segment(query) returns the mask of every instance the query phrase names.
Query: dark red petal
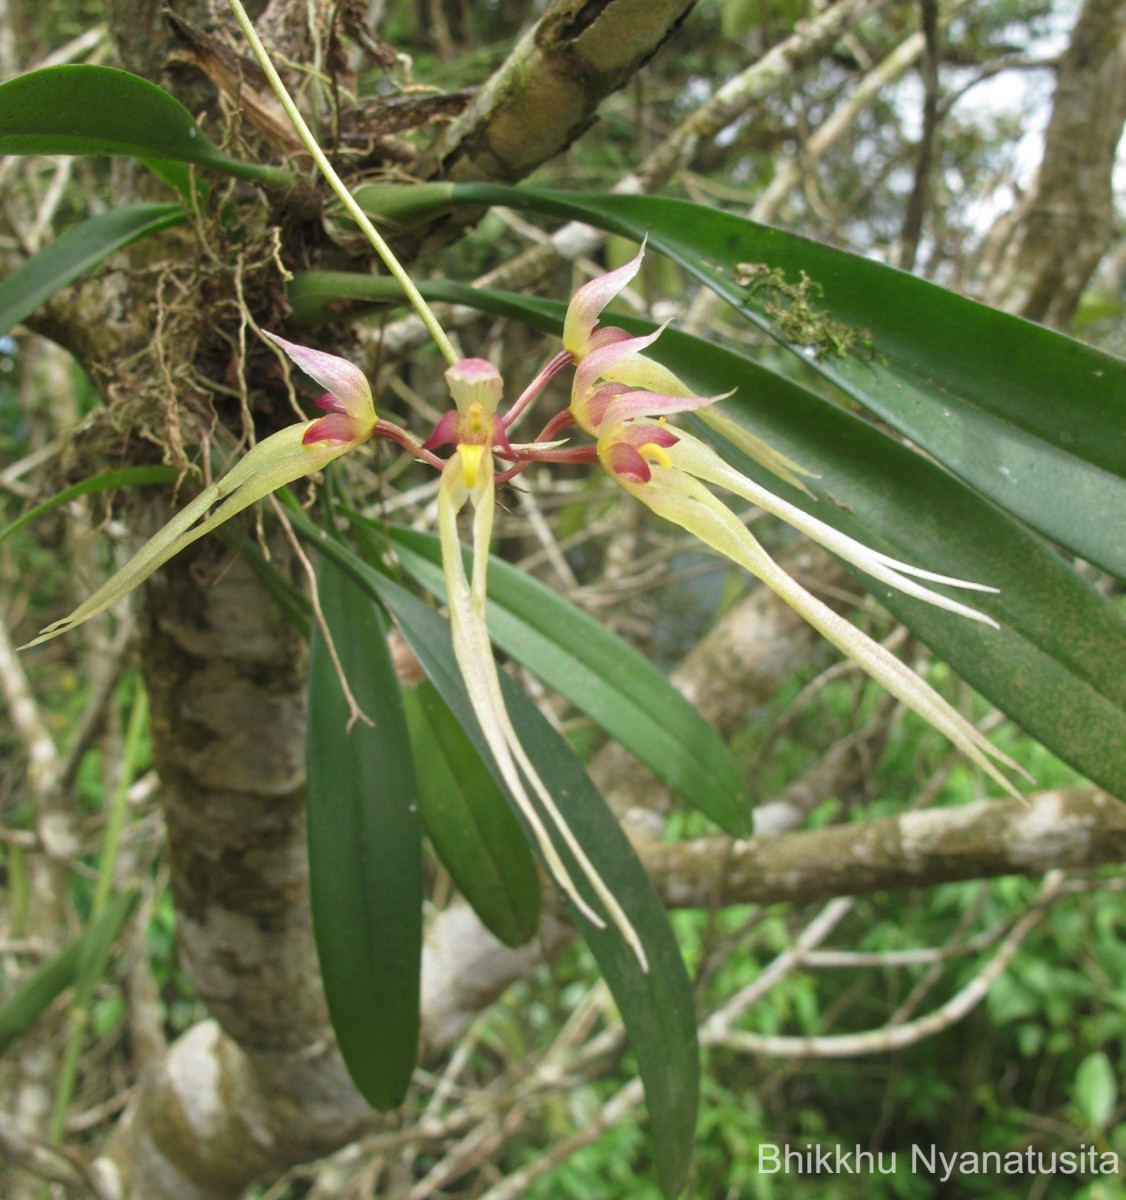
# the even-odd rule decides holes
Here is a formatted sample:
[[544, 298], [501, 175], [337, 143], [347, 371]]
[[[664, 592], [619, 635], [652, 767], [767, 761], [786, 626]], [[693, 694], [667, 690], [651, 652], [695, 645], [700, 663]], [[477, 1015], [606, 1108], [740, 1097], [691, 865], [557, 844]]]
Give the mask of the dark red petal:
[[307, 446], [325, 442], [344, 444], [353, 442], [356, 437], [355, 422], [346, 413], [334, 413], [313, 421], [306, 430], [302, 438], [302, 444]]
[[626, 384], [608, 383], [597, 388], [588, 399], [586, 409], [590, 423], [595, 429], [599, 428], [606, 411], [610, 404], [624, 393], [630, 390]]
[[641, 454], [632, 446], [619, 442], [610, 446], [606, 452], [605, 463], [609, 471], [614, 475], [629, 482], [638, 483], [647, 483], [651, 477], [650, 467]]
[[440, 419], [431, 435], [423, 444], [423, 449], [433, 449], [440, 446], [457, 442], [459, 438], [461, 417], [456, 411], [450, 410]]
[[650, 422], [635, 422], [625, 426], [620, 439], [633, 446], [638, 447], [647, 444], [652, 444], [665, 448], [674, 445], [680, 440], [674, 432], [666, 426]]
[[514, 458], [515, 454], [509, 442], [502, 418], [498, 415], [493, 415], [493, 444], [507, 457]]

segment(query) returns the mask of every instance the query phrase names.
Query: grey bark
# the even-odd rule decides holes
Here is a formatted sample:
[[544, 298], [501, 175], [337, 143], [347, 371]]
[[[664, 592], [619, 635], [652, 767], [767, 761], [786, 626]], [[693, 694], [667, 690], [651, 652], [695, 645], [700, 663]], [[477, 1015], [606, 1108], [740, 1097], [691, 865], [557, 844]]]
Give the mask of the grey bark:
[[600, 101], [626, 83], [653, 56], [691, 9], [695, 0], [556, 0], [482, 89], [468, 111], [451, 126], [434, 153], [432, 170], [457, 182], [484, 180], [515, 182], [564, 150], [594, 122]]

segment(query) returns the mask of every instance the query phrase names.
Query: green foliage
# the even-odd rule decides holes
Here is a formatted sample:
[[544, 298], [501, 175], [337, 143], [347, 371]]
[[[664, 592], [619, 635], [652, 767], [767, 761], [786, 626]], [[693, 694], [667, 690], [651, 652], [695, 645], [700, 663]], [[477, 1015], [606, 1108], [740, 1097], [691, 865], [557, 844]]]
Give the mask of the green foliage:
[[[538, 581], [495, 558], [490, 563], [488, 621], [495, 643], [599, 724], [687, 800], [735, 836], [746, 836], [751, 830], [751, 811], [744, 784], [725, 744], [680, 693], [651, 664], [611, 631]], [[392, 543], [404, 570], [431, 593], [444, 598], [437, 538], [398, 527], [392, 530]]]
[[538, 929], [541, 907], [540, 885], [531, 850], [502, 790], [496, 783], [461, 726], [428, 680], [415, 687], [404, 687], [402, 692], [414, 761], [420, 815], [427, 834], [444, 866], [487, 928], [503, 943], [515, 947], [530, 941]]
[[0, 1053], [4, 1052], [12, 1041], [32, 1027], [51, 1003], [65, 990], [85, 979], [91, 989], [101, 974], [113, 944], [123, 928], [139, 897], [139, 893], [134, 890], [116, 896], [75, 940], [35, 971], [0, 1007]]
[[[1121, 575], [1121, 363], [873, 264], [700, 207], [635, 198], [564, 196], [467, 187], [459, 198], [472, 204], [490, 196], [596, 221], [636, 239], [647, 230], [679, 272], [712, 288], [792, 356], [781, 370], [669, 333], [658, 353], [703, 392], [742, 388], [729, 409], [818, 474], [819, 514], [916, 560], [1003, 586], [1002, 596], [984, 603], [1005, 628], [988, 634], [899, 598], [888, 605], [970, 680], [1067, 759], [1111, 787], [1126, 787], [1122, 614], [1023, 525]], [[349, 715], [323, 642], [315, 634], [310, 695], [310, 834], [314, 916], [328, 997], [342, 1050], [360, 1088], [378, 1108], [398, 1104], [409, 1084], [416, 1046], [422, 890], [416, 800], [438, 854], [491, 929], [513, 946], [531, 937], [539, 910], [534, 869], [490, 767], [449, 651], [447, 629], [427, 605], [295, 516], [304, 536], [325, 552], [321, 599], [341, 645], [365, 647], [345, 668], [375, 726], [342, 734]], [[868, 1113], [881, 1111], [886, 1145], [903, 1147], [956, 1120], [969, 1100], [978, 1145], [1002, 1148], [1030, 1135], [1032, 1113], [1050, 1107], [1067, 1135], [1114, 1139], [1122, 1049], [1121, 915], [1106, 895], [1058, 907], [971, 1024], [874, 1066], [766, 1068], [714, 1051], [694, 1183], [700, 1195], [852, 1197], [849, 1180], [774, 1180], [754, 1169], [758, 1146], [784, 1138], [821, 1145], [871, 1145]], [[507, 690], [516, 723], [553, 794], [642, 933], [653, 968], [643, 976], [616, 937], [578, 921], [619, 1005], [644, 1079], [655, 1141], [622, 1121], [533, 1187], [529, 1196], [655, 1195], [640, 1175], [654, 1155], [665, 1195], [680, 1191], [689, 1170], [698, 1087], [692, 996], [666, 919], [634, 857], [565, 743], [512, 687]], [[499, 644], [602, 725], [730, 832], [745, 832], [748, 808], [732, 756], [652, 668], [532, 580], [496, 562], [490, 623]], [[55, 68], [0, 86], [0, 152], [157, 154], [156, 172], [185, 193], [187, 162], [267, 184], [286, 182], [284, 173], [232, 160], [206, 139], [185, 109], [143, 80], [104, 68]], [[887, 969], [846, 980], [792, 974], [747, 1017], [755, 1031], [801, 1035], [880, 1023], [924, 973]], [[114, 210], [70, 230], [0, 285], [0, 329], [29, 314], [45, 297], [130, 241], [183, 218], [178, 205]], [[856, 944], [876, 952], [946, 939], [982, 895], [981, 917], [999, 923], [1024, 910], [1031, 896], [1025, 881], [1004, 881], [989, 889], [941, 888], [928, 903], [877, 898], [856, 906]], [[733, 911], [676, 917], [687, 955], [703, 972], [718, 936], [739, 948], [717, 975], [700, 980], [702, 994], [727, 995], [755, 978], [763, 960], [791, 944], [789, 913]], [[386, 281], [308, 272], [289, 293], [297, 317], [313, 321], [350, 299], [396, 298]], [[871, 812], [894, 811], [918, 778], [919, 730], [905, 723], [894, 735]], [[581, 1084], [549, 1106], [542, 1127], [549, 1141], [594, 1118], [629, 1072], [619, 1081]], [[397, 620], [432, 679], [402, 701], [385, 649], [387, 612]], [[566, 1010], [555, 988], [552, 1007], [493, 1025], [514, 1060], [548, 1034]], [[405, 574], [440, 599], [432, 539], [400, 529], [391, 536]], [[417, 212], [422, 194], [370, 193], [368, 204], [391, 219], [444, 212], [450, 193], [440, 185]], [[48, 969], [6, 1028], [25, 1029], [59, 989], [69, 948]], [[916, 1198], [938, 1194], [928, 1181], [904, 1171], [869, 1180], [865, 1196]], [[553, 307], [481, 291], [471, 302], [551, 326], [559, 316]], [[1071, 780], [1066, 766], [1009, 730], [1004, 735], [1042, 782]], [[842, 408], [842, 395], [907, 437], [963, 481]], [[0, 539], [71, 496], [127, 482], [123, 475], [71, 488], [2, 531]], [[754, 21], [745, 3], [725, 0], [725, 33], [744, 37]], [[833, 691], [823, 711], [847, 730], [856, 697]], [[91, 1008], [96, 1029], [115, 1029], [122, 1007], [114, 995]], [[942, 998], [981, 965], [977, 958], [949, 968], [934, 994]], [[966, 1195], [1017, 1195], [995, 1179], [965, 1181]], [[510, 33], [502, 4], [464, 20]], [[977, 790], [966, 770], [954, 772], [947, 797], [965, 800]], [[1005, 1094], [981, 1063], [1018, 1064]], [[168, 960], [171, 907], [162, 900], [155, 927]], [[811, 753], [793, 736], [784, 767], [796, 772]], [[784, 1], [754, 9], [787, 23], [798, 10]], [[948, 1063], [966, 1058], [970, 1038], [972, 1078], [952, 1079]], [[592, 505], [580, 498], [568, 518], [581, 525]], [[434, 296], [465, 300], [468, 293], [439, 283]], [[1068, 397], [1065, 410], [1043, 404], [1044, 394]], [[484, 261], [499, 223], [476, 246]], [[1026, 20], [1025, 4], [993, 6]], [[839, 819], [831, 803], [813, 821]], [[1092, 979], [1091, 959], [1113, 968]]]
[[401, 1104], [411, 1081], [418, 1050], [422, 920], [421, 833], [407, 725], [386, 646], [386, 627], [373, 601], [331, 562], [325, 562], [318, 577], [321, 606], [335, 646], [364, 648], [347, 656], [347, 677], [366, 720], [351, 714], [334, 663], [319, 628], [314, 635], [310, 667], [307, 800], [311, 904], [321, 973], [338, 1046], [356, 1086], [374, 1108], [387, 1111]]
[[[939, 460], [976, 489], [1057, 542], [1126, 579], [1126, 551], [1115, 516], [1126, 504], [1126, 455], [1118, 435], [1126, 416], [1118, 360], [1041, 326], [1033, 325], [872, 261], [716, 210], [655, 197], [597, 196], [460, 184], [453, 192], [461, 203], [506, 203], [593, 222], [638, 239], [648, 233], [651, 242], [755, 324], [800, 354], [804, 346], [786, 343], [767, 287], [759, 295], [740, 280], [741, 264], [768, 263], [791, 279], [805, 271], [823, 292], [825, 310], [832, 320], [870, 337], [877, 357], [816, 353], [811, 364], [828, 381]], [[1056, 406], [1045, 406], [1043, 396], [1061, 397]]]
[[[1126, 794], [1126, 617], [1053, 550], [1016, 519], [927, 459], [836, 404], [745, 357], [673, 330], [666, 331], [652, 353], [705, 396], [737, 388], [725, 407], [757, 434], [815, 474], [818, 500], [778, 482], [760, 468], [716, 443], [747, 474], [851, 535], [912, 562], [936, 566], [960, 578], [986, 581], [1000, 590], [975, 602], [1001, 625], [991, 630], [869, 582], [875, 596], [973, 685], [1061, 757], [1116, 794]], [[482, 289], [437, 282], [423, 287], [431, 298], [468, 304], [554, 331], [561, 328], [562, 306]], [[1052, 337], [1088, 362], [1115, 361], [1022, 321], [1016, 327]], [[943, 347], [918, 343], [919, 370], [940, 369]], [[318, 275], [299, 291], [306, 300], [333, 285]], [[911, 287], [922, 282], [896, 271], [887, 277]], [[953, 401], [936, 393], [930, 403], [945, 406]], [[972, 304], [971, 314], [1002, 315]], [[362, 295], [364, 285], [357, 275], [351, 295]], [[651, 325], [622, 320], [631, 329], [652, 329]], [[377, 280], [368, 295], [386, 294]], [[700, 436], [715, 441], [709, 429], [698, 427]]]
[[[871, 1197], [875, 1200], [937, 1200], [950, 1193], [911, 1162], [912, 1147], [946, 1151], [1071, 1151], [1098, 1141], [1096, 1118], [1111, 1111], [1115, 1068], [1124, 1048], [1120, 996], [1108, 983], [1123, 959], [1121, 907], [1116, 893], [1094, 893], [1059, 902], [990, 992], [986, 1004], [963, 1021], [900, 1053], [848, 1060], [765, 1060], [713, 1048], [705, 1053], [701, 1117], [691, 1196], [734, 1195], [773, 1200]], [[927, 895], [878, 896], [856, 901], [851, 916], [832, 938], [833, 945], [870, 953], [952, 944], [1022, 916], [1036, 886], [1016, 877], [991, 883], [950, 884]], [[740, 1025], [759, 1033], [797, 1035], [878, 1028], [927, 976], [926, 966], [797, 972], [763, 995]], [[799, 914], [782, 905], [756, 913], [749, 908], [675, 914], [676, 932], [691, 965], [698, 970], [706, 945], [723, 945], [721, 964], [699, 996], [703, 1008], [731, 996], [756, 978], [775, 955], [788, 950]], [[528, 1194], [547, 1199], [555, 1188], [618, 1200], [644, 1193], [645, 1148], [626, 1119], [571, 1156]], [[1033, 1177], [989, 1172], [956, 1178], [958, 1196], [995, 1200], [1023, 1200], [1034, 1185], [1050, 1200], [1118, 1200], [1120, 1184], [1112, 1177]], [[827, 1175], [768, 1174], [759, 1170], [759, 1147], [855, 1151], [856, 1147], [896, 1156], [895, 1174]], [[889, 812], [918, 780], [917, 763], [897, 750], [914, 746], [917, 731], [897, 726], [894, 745], [875, 768], [872, 785]], [[630, 1078], [627, 1063], [619, 1071], [568, 1093], [569, 1128], [582, 1128]], [[924, 992], [920, 1012], [933, 1009], [977, 973], [992, 951], [990, 946], [951, 960]], [[536, 1161], [551, 1134], [529, 1130], [529, 1144], [508, 1149], [513, 1165]], [[843, 681], [828, 688], [830, 707], [847, 709], [852, 688]], [[1011, 747], [1027, 766], [1037, 747], [1024, 737]], [[1110, 1115], [1104, 1148], [1126, 1149]], [[940, 803], [969, 798], [955, 779], [938, 799]], [[1011, 985], [1022, 993], [1019, 1015], [1005, 997]], [[859, 820], [882, 811], [879, 805], [854, 812]], [[1024, 1050], [1031, 1029], [1039, 1035], [1033, 1050]]]
[[[684, 1189], [694, 1145], [699, 1082], [695, 1016], [690, 985], [664, 908], [622, 830], [568, 746], [528, 698], [506, 679], [502, 681], [506, 705], [522, 745], [540, 772], [563, 816], [640, 936], [650, 966], [643, 973], [634, 954], [614, 928], [597, 928], [575, 909], [571, 913], [615, 999], [639, 1063], [653, 1133], [655, 1161], [663, 1192], [671, 1198]], [[325, 537], [305, 514], [293, 510], [288, 515], [296, 530], [372, 599], [386, 607], [429, 678], [502, 787], [503, 782], [484, 743], [453, 654], [448, 626], [434, 611], [379, 570], [367, 564], [334, 539]], [[320, 929], [334, 928], [340, 914], [330, 911], [322, 913]], [[589, 893], [589, 886], [580, 874], [579, 889]], [[566, 856], [567, 848], [560, 843], [556, 848]]]
[[182, 208], [175, 204], [148, 204], [112, 209], [69, 229], [0, 282], [0, 333], [4, 333], [33, 312], [60, 288], [73, 281], [126, 245], [182, 221], [185, 217]]
[[222, 173], [276, 186], [292, 183], [292, 176], [279, 169], [243, 162], [226, 155], [205, 135], [185, 108], [167, 92], [140, 77], [115, 68], [85, 65], [67, 65], [37, 70], [0, 84], [0, 154], [130, 155], [142, 159], [168, 159], [214, 169]]

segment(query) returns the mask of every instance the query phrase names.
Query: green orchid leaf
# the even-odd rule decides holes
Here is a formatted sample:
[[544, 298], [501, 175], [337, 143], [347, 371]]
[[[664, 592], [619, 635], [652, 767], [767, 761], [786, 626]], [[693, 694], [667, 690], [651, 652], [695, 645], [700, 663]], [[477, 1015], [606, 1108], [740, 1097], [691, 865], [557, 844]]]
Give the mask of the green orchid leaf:
[[5, 333], [36, 310], [57, 291], [86, 273], [125, 245], [186, 220], [184, 210], [179, 204], [143, 204], [110, 210], [88, 219], [70, 228], [0, 281], [0, 333]]
[[194, 205], [206, 206], [209, 201], [211, 190], [206, 179], [193, 171], [189, 165], [172, 159], [143, 158], [142, 163], [151, 173], [178, 193], [185, 207], [190, 212]]
[[134, 889], [113, 897], [102, 911], [77, 938], [35, 971], [0, 1008], [0, 1053], [4, 1052], [10, 1043], [33, 1026], [40, 1016], [60, 994], [93, 969], [99, 976], [113, 944], [121, 932], [141, 894]]
[[[723, 444], [701, 422], [692, 426], [751, 477], [848, 534], [916, 565], [1000, 588], [999, 596], [974, 594], [974, 604], [998, 620], [1001, 631], [970, 622], [863, 579], [865, 586], [967, 681], [1056, 754], [1114, 794], [1126, 797], [1126, 621], [1122, 613], [1022, 524], [921, 455], [801, 385], [746, 358], [670, 328], [650, 352], [703, 395], [737, 389], [737, 396], [720, 407], [812, 473], [812, 497], [782, 482]], [[563, 304], [444, 282], [423, 287], [428, 298], [471, 306], [558, 333], [562, 328]], [[651, 331], [651, 324], [614, 317], [633, 332]]]
[[292, 319], [299, 325], [306, 325], [338, 319], [343, 315], [365, 310], [373, 305], [405, 303], [402, 289], [393, 278], [345, 271], [297, 271], [286, 287], [286, 300], [292, 312]]
[[[568, 745], [516, 686], [502, 676], [506, 704], [522, 744], [591, 861], [621, 903], [643, 943], [651, 969], [643, 973], [632, 951], [613, 928], [597, 930], [577, 912], [572, 913], [615, 999], [637, 1058], [650, 1114], [654, 1155], [663, 1192], [670, 1199], [683, 1191], [691, 1164], [699, 1094], [699, 1064], [691, 987], [664, 909], [632, 848]], [[324, 533], [301, 511], [288, 513], [298, 534], [388, 608], [436, 689], [485, 760], [491, 762], [454, 657], [447, 624], [432, 608]], [[576, 870], [578, 885], [585, 893], [586, 883]]]
[[649, 243], [730, 303], [749, 320], [800, 356], [803, 362], [989, 498], [1053, 540], [1104, 569], [1126, 579], [1126, 438], [1125, 363], [1055, 332], [981, 305], [903, 272], [731, 214], [680, 201], [645, 196], [596, 196], [468, 184], [453, 187], [454, 198], [463, 204], [507, 204], [576, 219]]
[[67, 488], [30, 509], [0, 531], [0, 543], [40, 517], [81, 496], [128, 487], [175, 482], [183, 473], [174, 467], [156, 466], [142, 466], [117, 469], [91, 477]]
[[513, 947], [527, 943], [538, 930], [541, 906], [540, 883], [531, 849], [503, 793], [455, 717], [430, 682], [424, 679], [416, 688], [404, 687], [402, 692], [413, 751], [421, 817], [426, 834], [455, 883], [487, 928], [501, 941]]
[[314, 631], [310, 668], [308, 748], [308, 816], [310, 889], [315, 938], [326, 998], [340, 1051], [357, 1088], [372, 1106], [384, 1112], [400, 1105], [409, 1087], [418, 1052], [422, 921], [421, 834], [406, 722], [386, 643], [386, 631], [379, 608], [345, 573], [327, 561], [318, 575], [321, 607], [359, 706], [375, 726], [358, 721], [348, 730], [350, 711], [320, 629]]
[[433, 183], [422, 183], [406, 186], [397, 184], [377, 183], [361, 185], [352, 194], [362, 210], [377, 223], [396, 231], [404, 231], [446, 215], [454, 210], [456, 205], [452, 197], [452, 184], [443, 182]]
[[[490, 559], [487, 621], [493, 642], [592, 719], [682, 796], [733, 836], [748, 836], [753, 828], [751, 805], [740, 772], [724, 742], [665, 676], [622, 639], [536, 579], [494, 557]], [[445, 598], [437, 537], [393, 525], [389, 536], [405, 571], [436, 597]]]
[[206, 136], [183, 105], [165, 91], [137, 75], [111, 67], [74, 64], [36, 70], [0, 84], [0, 154], [127, 155], [143, 159], [168, 159], [210, 168], [232, 176], [272, 186], [286, 186], [294, 181], [289, 173], [276, 168], [243, 162], [224, 153]]
[[661, 359], [694, 386], [715, 392], [722, 380], [739, 392], [722, 407], [778, 449], [791, 454], [818, 477], [808, 482], [820, 499], [813, 500], [779, 482], [723, 444], [699, 422], [693, 429], [765, 485], [849, 534], [894, 556], [960, 578], [982, 582], [1001, 589], [998, 595], [974, 593], [972, 604], [998, 621], [1000, 630], [973, 623], [865, 579], [866, 588], [973, 686], [1059, 756], [1115, 794], [1126, 795], [1126, 617], [1028, 529], [931, 462], [865, 422], [801, 388], [776, 378], [763, 387], [764, 371], [739, 356], [669, 332], [661, 338]]

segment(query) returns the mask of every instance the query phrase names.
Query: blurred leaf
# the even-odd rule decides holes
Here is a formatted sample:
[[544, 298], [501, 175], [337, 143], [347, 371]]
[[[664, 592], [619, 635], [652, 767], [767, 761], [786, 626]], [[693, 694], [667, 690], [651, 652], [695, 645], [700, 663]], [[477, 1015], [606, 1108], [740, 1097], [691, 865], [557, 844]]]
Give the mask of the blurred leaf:
[[1102, 1051], [1095, 1051], [1084, 1058], [1078, 1066], [1074, 1080], [1073, 1100], [1093, 1130], [1104, 1130], [1114, 1113], [1118, 1097], [1118, 1088], [1116, 1074], [1106, 1054]]
[[94, 964], [103, 964], [139, 898], [139, 892], [134, 889], [113, 897], [102, 912], [79, 936], [56, 955], [38, 968], [0, 1008], [0, 1053], [4, 1052], [9, 1044], [33, 1025], [52, 1002]]
[[457, 886], [488, 929], [503, 943], [516, 948], [532, 939], [539, 925], [542, 889], [528, 842], [502, 791], [452, 713], [427, 679], [416, 688], [404, 687], [402, 691], [417, 780], [420, 813], [427, 836]]
[[117, 469], [91, 477], [67, 488], [23, 514], [0, 531], [0, 543], [38, 518], [78, 497], [119, 488], [161, 483], [175, 482], [183, 474], [177, 468], [162, 466], [143, 466]]
[[[671, 788], [734, 836], [747, 836], [753, 829], [750, 802], [739, 771], [725, 743], [662, 673], [617, 635], [533, 577], [494, 557], [489, 565], [488, 624], [494, 642], [592, 719], [669, 784]], [[404, 569], [432, 594], [445, 599], [438, 539], [433, 535], [392, 526], [389, 535]]]
[[83, 275], [118, 250], [134, 241], [183, 221], [186, 215], [179, 204], [142, 204], [109, 210], [73, 226], [22, 264], [0, 282], [0, 333], [5, 333], [37, 309], [58, 290]]
[[358, 721], [348, 733], [349, 709], [320, 629], [314, 629], [310, 670], [308, 749], [308, 811], [310, 888], [315, 937], [326, 997], [341, 1054], [358, 1089], [374, 1107], [385, 1112], [401, 1103], [409, 1086], [418, 1052], [422, 911], [421, 837], [407, 730], [380, 611], [370, 598], [330, 561], [319, 572], [319, 600], [358, 704], [376, 727]]
[[[568, 745], [525, 695], [502, 674], [506, 705], [522, 744], [595, 868], [613, 891], [640, 936], [651, 968], [643, 974], [634, 955], [614, 928], [596, 929], [578, 913], [572, 913], [617, 1003], [638, 1062], [650, 1115], [653, 1150], [663, 1191], [670, 1198], [685, 1187], [693, 1151], [699, 1091], [699, 1063], [691, 987], [664, 909], [629, 842]], [[485, 760], [491, 762], [454, 658], [448, 625], [432, 608], [324, 533], [302, 512], [292, 509], [288, 515], [299, 535], [387, 607], [435, 687]], [[577, 884], [585, 893], [587, 885], [576, 871]]]
[[[585, 195], [467, 183], [453, 187], [454, 197], [461, 203], [521, 206], [591, 223], [636, 239], [648, 233], [650, 245], [673, 259], [827, 379], [984, 494], [1071, 551], [1126, 580], [1126, 437], [1126, 363], [1053, 331], [977, 303], [903, 272], [713, 208], [658, 197]], [[810, 280], [805, 313], [797, 293], [804, 275]], [[864, 350], [865, 335], [871, 336], [873, 352]]]
[[279, 187], [293, 182], [293, 176], [280, 169], [243, 162], [223, 153], [201, 130], [185, 107], [167, 92], [139, 76], [114, 68], [80, 63], [39, 69], [0, 84], [0, 154], [129, 155], [144, 159], [169, 159], [208, 167], [233, 176]]

